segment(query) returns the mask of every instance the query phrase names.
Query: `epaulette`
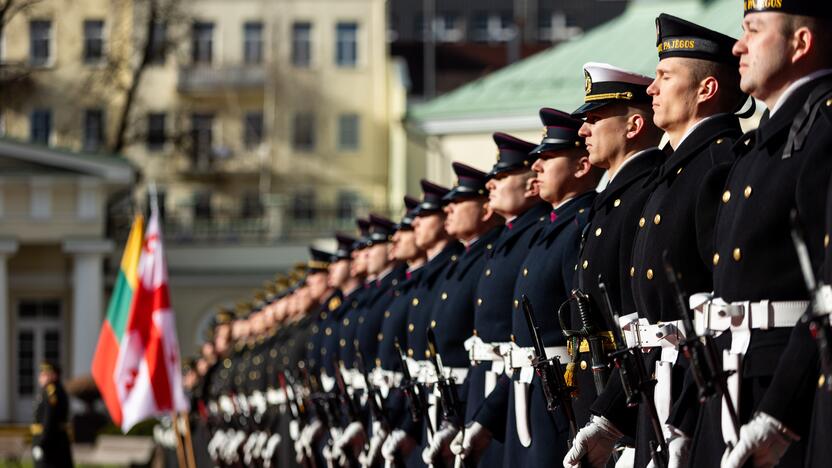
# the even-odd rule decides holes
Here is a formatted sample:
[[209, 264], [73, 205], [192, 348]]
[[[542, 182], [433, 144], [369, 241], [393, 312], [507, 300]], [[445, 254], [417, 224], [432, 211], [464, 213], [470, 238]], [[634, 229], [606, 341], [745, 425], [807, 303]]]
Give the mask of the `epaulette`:
[[795, 117], [792, 124], [782, 158], [787, 159], [796, 151], [800, 151], [803, 147], [817, 115], [821, 108], [827, 108], [832, 107], [832, 79], [827, 78], [821, 81], [819, 85], [811, 92], [801, 109]]
[[55, 385], [50, 383], [45, 388], [48, 398], [48, 402], [50, 406], [55, 406], [58, 400], [57, 397], [57, 390]]
[[331, 298], [328, 303], [328, 309], [330, 312], [334, 311], [340, 307], [341, 303], [342, 303], [341, 298], [336, 296], [336, 297]]

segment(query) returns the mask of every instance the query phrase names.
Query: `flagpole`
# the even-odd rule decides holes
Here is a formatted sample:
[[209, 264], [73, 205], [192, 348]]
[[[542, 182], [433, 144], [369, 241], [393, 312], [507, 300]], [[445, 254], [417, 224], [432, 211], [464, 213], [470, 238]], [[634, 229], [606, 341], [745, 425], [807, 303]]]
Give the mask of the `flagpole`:
[[178, 463], [180, 468], [187, 468], [188, 466], [184, 454], [182, 438], [180, 437], [178, 419], [178, 413], [175, 411], [171, 412], [172, 424], [176, 441], [176, 448]]
[[193, 445], [191, 431], [191, 427], [189, 419], [189, 414], [186, 412], [182, 412], [182, 417], [184, 421], [185, 428], [185, 447], [187, 460], [190, 466], [195, 468], [196, 466]]
[[156, 187], [155, 180], [150, 180], [148, 189], [150, 197], [150, 202], [151, 206], [149, 208], [151, 209], [151, 213], [158, 212], [158, 195]]

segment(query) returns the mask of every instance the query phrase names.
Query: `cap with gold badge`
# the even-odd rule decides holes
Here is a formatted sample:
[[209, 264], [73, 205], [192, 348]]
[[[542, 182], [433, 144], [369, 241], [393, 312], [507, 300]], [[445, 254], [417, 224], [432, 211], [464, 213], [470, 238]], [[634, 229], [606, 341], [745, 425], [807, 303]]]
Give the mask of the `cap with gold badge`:
[[585, 80], [585, 93], [584, 104], [572, 113], [575, 117], [582, 117], [588, 112], [602, 107], [611, 103], [649, 103], [652, 99], [647, 93], [647, 87], [652, 83], [653, 78], [604, 63], [589, 62], [585, 64], [583, 68]]

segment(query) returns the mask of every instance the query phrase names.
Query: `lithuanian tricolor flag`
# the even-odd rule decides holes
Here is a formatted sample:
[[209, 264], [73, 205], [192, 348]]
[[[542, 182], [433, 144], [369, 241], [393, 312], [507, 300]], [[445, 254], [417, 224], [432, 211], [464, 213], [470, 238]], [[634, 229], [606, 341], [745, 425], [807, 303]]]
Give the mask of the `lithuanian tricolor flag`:
[[120, 398], [117, 391], [115, 379], [115, 370], [121, 344], [129, 318], [134, 294], [138, 285], [138, 267], [142, 248], [143, 236], [143, 217], [139, 214], [134, 220], [123, 254], [118, 275], [108, 307], [106, 317], [102, 326], [96, 350], [92, 364], [92, 374], [110, 414], [115, 424], [120, 426], [123, 418]]

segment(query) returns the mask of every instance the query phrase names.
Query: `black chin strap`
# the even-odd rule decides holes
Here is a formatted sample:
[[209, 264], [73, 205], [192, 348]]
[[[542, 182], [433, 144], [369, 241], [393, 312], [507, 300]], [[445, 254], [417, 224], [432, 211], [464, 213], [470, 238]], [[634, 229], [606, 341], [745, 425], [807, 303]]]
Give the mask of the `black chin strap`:
[[[741, 119], [745, 119], [751, 117], [755, 113], [756, 107], [756, 100], [749, 95], [745, 95], [745, 99], [742, 100], [734, 110], [735, 111], [731, 112]], [[742, 108], [749, 102], [750, 102], [749, 108], [741, 113]]]

